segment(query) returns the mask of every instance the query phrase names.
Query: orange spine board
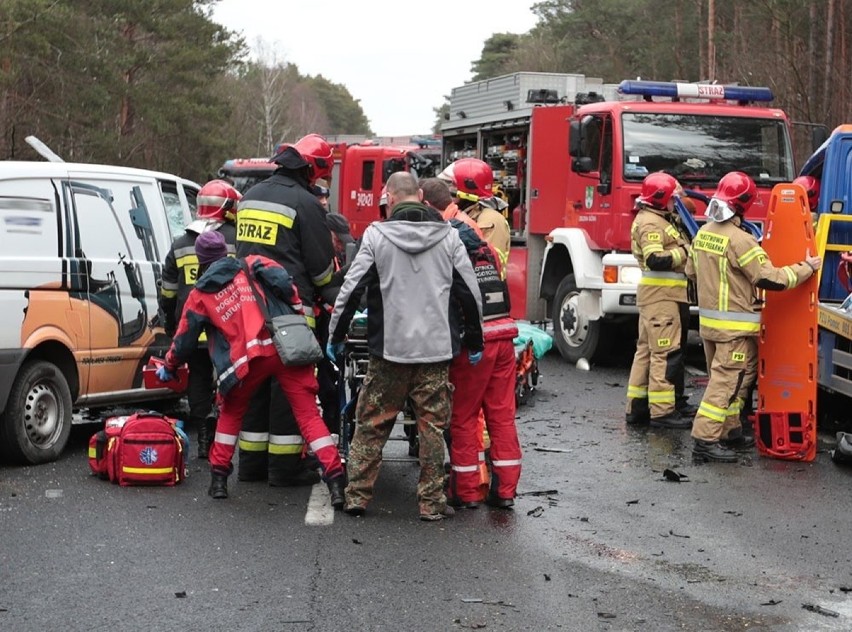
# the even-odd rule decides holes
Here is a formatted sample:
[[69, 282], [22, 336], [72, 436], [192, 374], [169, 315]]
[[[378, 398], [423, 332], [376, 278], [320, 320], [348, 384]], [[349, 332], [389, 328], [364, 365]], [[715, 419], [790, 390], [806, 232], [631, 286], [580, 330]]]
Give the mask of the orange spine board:
[[[798, 287], [784, 292], [766, 292], [759, 339], [758, 392], [758, 410], [756, 428], [757, 447], [760, 453], [767, 456], [789, 460], [812, 461], [816, 455], [817, 329], [817, 279], [815, 275]], [[774, 187], [770, 201], [763, 247], [775, 267], [801, 262], [807, 255], [816, 253], [813, 225], [805, 191], [800, 185], [780, 184]]]

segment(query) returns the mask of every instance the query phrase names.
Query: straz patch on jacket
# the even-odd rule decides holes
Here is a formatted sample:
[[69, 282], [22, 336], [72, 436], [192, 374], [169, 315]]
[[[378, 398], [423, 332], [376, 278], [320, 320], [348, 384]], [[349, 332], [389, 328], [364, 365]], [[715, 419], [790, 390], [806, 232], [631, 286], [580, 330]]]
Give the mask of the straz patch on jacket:
[[699, 231], [695, 237], [692, 244], [692, 249], [708, 252], [719, 256], [724, 255], [729, 243], [729, 237], [715, 234], [705, 231]]
[[746, 358], [746, 353], [744, 352], [732, 352], [732, 354], [731, 358], [733, 362], [745, 362]]
[[188, 285], [193, 285], [196, 283], [199, 268], [197, 255], [191, 254], [176, 259], [176, 264], [179, 269], [183, 271], [185, 284]]
[[276, 245], [277, 237], [278, 224], [258, 219], [244, 218], [237, 215], [237, 240], [240, 241], [258, 243], [268, 245]]

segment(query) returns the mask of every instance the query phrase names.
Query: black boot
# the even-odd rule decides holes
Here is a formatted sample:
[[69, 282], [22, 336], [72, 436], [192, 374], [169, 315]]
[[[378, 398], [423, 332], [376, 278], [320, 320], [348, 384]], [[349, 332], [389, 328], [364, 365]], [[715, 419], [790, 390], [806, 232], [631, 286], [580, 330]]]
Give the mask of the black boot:
[[277, 475], [269, 475], [268, 484], [273, 487], [288, 487], [311, 486], [321, 481], [321, 476], [314, 470], [308, 469], [304, 467], [300, 467], [298, 471], [290, 475], [285, 476]]
[[636, 398], [631, 401], [631, 411], [626, 414], [626, 423], [629, 425], [648, 425], [650, 418], [649, 404], [647, 399]]
[[693, 417], [696, 415], [698, 408], [689, 404], [687, 396], [681, 396], [676, 399], [675, 409], [679, 413], [685, 417]]
[[211, 480], [211, 484], [207, 493], [214, 499], [227, 499], [228, 497], [227, 480], [228, 476], [220, 473], [212, 472]]
[[344, 474], [341, 474], [327, 481], [327, 485], [329, 490], [332, 507], [337, 510], [343, 509], [345, 502], [345, 493], [346, 480]]
[[740, 430], [735, 430], [730, 432], [726, 438], [720, 440], [720, 444], [724, 447], [737, 452], [750, 452], [755, 446], [755, 437], [747, 435]]
[[679, 429], [689, 429], [692, 427], [693, 419], [692, 417], [683, 417], [678, 411], [674, 411], [661, 417], [653, 418], [650, 419], [650, 426], [654, 428]]
[[723, 446], [717, 441], [705, 441], [696, 439], [693, 449], [693, 458], [697, 460], [702, 460], [706, 462], [712, 462], [735, 463], [740, 459], [735, 451]]

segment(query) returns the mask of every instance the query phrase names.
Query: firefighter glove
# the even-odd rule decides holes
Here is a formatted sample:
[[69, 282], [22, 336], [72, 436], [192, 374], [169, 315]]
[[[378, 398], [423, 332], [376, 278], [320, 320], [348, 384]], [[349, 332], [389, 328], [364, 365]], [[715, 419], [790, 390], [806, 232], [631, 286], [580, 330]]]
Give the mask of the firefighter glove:
[[175, 380], [175, 375], [164, 365], [157, 368], [156, 373], [157, 378], [162, 382], [167, 382]]
[[482, 358], [482, 351], [469, 351], [469, 361], [472, 366], [474, 366], [480, 362]]

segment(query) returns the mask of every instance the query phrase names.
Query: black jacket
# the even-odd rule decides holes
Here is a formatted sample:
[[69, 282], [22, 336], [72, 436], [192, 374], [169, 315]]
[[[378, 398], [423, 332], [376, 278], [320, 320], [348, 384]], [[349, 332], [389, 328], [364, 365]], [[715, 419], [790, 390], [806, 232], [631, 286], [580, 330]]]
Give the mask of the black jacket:
[[307, 182], [301, 171], [280, 168], [274, 175], [250, 188], [238, 204], [236, 246], [237, 256], [242, 257], [252, 254], [265, 256], [284, 266], [292, 277], [305, 306], [312, 305], [315, 295], [330, 282], [334, 271], [334, 249], [330, 233], [325, 222], [325, 211], [317, 199], [308, 189]]
[[[200, 232], [204, 232], [205, 224], [204, 220], [198, 220], [186, 228], [186, 232], [174, 241], [164, 263], [159, 299], [159, 305], [163, 313], [165, 333], [173, 338], [186, 301], [197, 280], [199, 264], [195, 251], [195, 242]], [[235, 254], [236, 230], [235, 225], [226, 221], [216, 228], [225, 238], [229, 254]]]

